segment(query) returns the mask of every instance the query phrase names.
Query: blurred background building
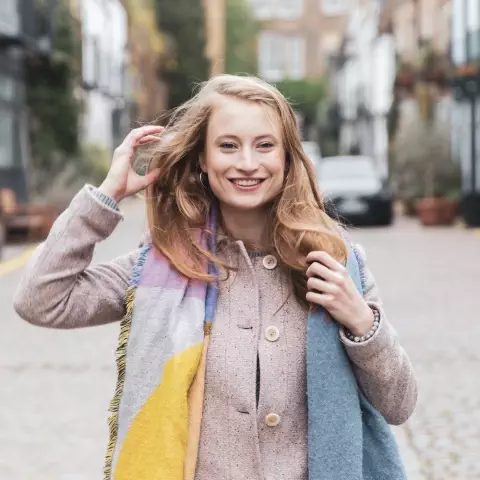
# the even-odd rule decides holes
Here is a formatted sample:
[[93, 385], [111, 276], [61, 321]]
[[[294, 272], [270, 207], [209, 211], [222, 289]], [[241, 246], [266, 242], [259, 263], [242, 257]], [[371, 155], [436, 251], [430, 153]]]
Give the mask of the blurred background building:
[[[391, 182], [399, 199], [409, 208], [421, 199], [441, 196], [458, 198], [467, 224], [480, 223], [477, 125], [480, 113], [477, 101], [480, 75], [476, 66], [480, 55], [480, 3], [472, 0], [175, 0], [4, 0], [0, 9], [0, 185], [14, 190], [19, 199], [33, 198], [56, 202], [51, 193], [63, 190], [65, 201], [82, 181], [99, 181], [108, 169], [112, 151], [132, 126], [154, 121], [167, 122], [169, 110], [189, 98], [195, 85], [218, 73], [254, 73], [275, 84], [291, 101], [297, 113], [302, 139], [317, 142], [324, 155], [355, 153], [372, 157], [382, 176]], [[416, 138], [421, 131], [426, 142]]]
[[82, 137], [85, 142], [98, 144], [110, 151], [118, 144], [128, 131], [130, 126], [129, 109], [132, 100], [131, 96], [128, 67], [130, 56], [128, 49], [128, 23], [126, 9], [120, 0], [75, 0], [73, 6], [76, 10], [76, 15], [81, 20], [82, 72], [83, 102]]
[[480, 226], [480, 139], [479, 135], [480, 117], [480, 71], [479, 67], [480, 55], [480, 3], [476, 0], [452, 0], [452, 28], [451, 32], [452, 52], [452, 59], [454, 67], [453, 85], [452, 140], [453, 155], [461, 162], [462, 179], [463, 215], [468, 224]]
[[328, 63], [328, 57], [339, 47], [342, 33], [346, 23], [348, 10], [353, 1], [346, 0], [250, 0], [255, 17], [260, 23], [258, 38], [258, 74], [267, 80], [275, 82], [288, 78], [297, 80], [307, 78], [318, 77], [325, 73]]
[[206, 56], [210, 64], [210, 73], [213, 75], [224, 73], [225, 69], [226, 41], [226, 9], [227, 5], [225, 0], [203, 0], [205, 12], [205, 46]]
[[51, 20], [54, 1], [44, 2], [43, 8], [39, 8], [35, 0], [5, 0], [0, 3], [0, 188], [5, 187], [13, 188], [20, 199], [27, 199], [27, 191], [26, 168], [29, 162], [28, 115], [26, 106], [25, 69], [25, 59], [40, 56], [47, 56], [52, 54], [52, 25]]

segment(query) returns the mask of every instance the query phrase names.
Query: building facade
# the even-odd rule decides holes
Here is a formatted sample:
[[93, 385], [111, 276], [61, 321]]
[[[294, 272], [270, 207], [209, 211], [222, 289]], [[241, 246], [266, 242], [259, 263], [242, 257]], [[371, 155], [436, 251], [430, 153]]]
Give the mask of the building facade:
[[260, 32], [258, 38], [258, 72], [260, 76], [268, 81], [276, 82], [287, 78], [298, 79], [319, 77], [324, 74], [329, 64], [329, 57], [338, 49], [349, 11], [354, 0], [249, 0], [255, 16], [260, 23]]
[[225, 69], [226, 39], [226, 0], [204, 0], [205, 18], [206, 50], [206, 56], [209, 61], [211, 75], [215, 75], [224, 73]]
[[28, 118], [25, 100], [24, 65], [26, 55], [49, 55], [51, 44], [51, 14], [56, 2], [52, 0], [44, 3], [43, 9], [39, 9], [34, 0], [3, 0], [0, 4], [0, 188], [8, 188], [13, 190], [20, 201], [26, 201], [28, 197], [27, 180], [27, 173], [29, 161]]
[[86, 143], [99, 145], [110, 151], [117, 147], [130, 127], [131, 93], [128, 71], [129, 54], [127, 49], [128, 35], [128, 25], [127, 12], [120, 0], [83, 0], [76, 3], [77, 14], [81, 20], [82, 30], [82, 81], [85, 109], [83, 117], [83, 136], [82, 140]]
[[411, 60], [415, 58], [418, 52], [419, 44], [428, 41], [436, 52], [449, 52], [451, 39], [451, 18], [452, 4], [451, 0], [388, 0], [384, 6], [385, 20], [391, 23], [393, 36], [395, 37], [397, 53], [405, 60]]
[[383, 5], [379, 0], [362, 0], [351, 10], [334, 76], [337, 85], [335, 93], [340, 110], [342, 121], [340, 132], [340, 152], [346, 154], [355, 152], [370, 156], [375, 159], [380, 170], [384, 176], [388, 176], [388, 139], [387, 118], [393, 99], [393, 87], [395, 76], [395, 45], [393, 35], [388, 31], [383, 31], [380, 27], [380, 21]]
[[[359, 0], [356, 6], [351, 11], [340, 57], [341, 61], [334, 76], [338, 79], [337, 96], [343, 120], [340, 142], [340, 149], [344, 154], [352, 150], [371, 156], [376, 160], [381, 171], [388, 177], [389, 153], [388, 117], [394, 98], [395, 81], [398, 64], [404, 62], [415, 64], [418, 59], [420, 46], [428, 43], [436, 52], [449, 56], [451, 42], [451, 23], [452, 5], [451, 0]], [[412, 119], [411, 115], [417, 115], [416, 99], [406, 96], [401, 98], [399, 124], [403, 125]], [[446, 121], [450, 122], [451, 101], [450, 96], [443, 94], [438, 101], [439, 105], [437, 110], [445, 117]]]
[[480, 62], [480, 3], [476, 0], [452, 0], [452, 59], [455, 69], [453, 96], [452, 135], [452, 146], [453, 154], [461, 162], [462, 178], [463, 216], [467, 224], [476, 227], [480, 226], [480, 70], [478, 66]]

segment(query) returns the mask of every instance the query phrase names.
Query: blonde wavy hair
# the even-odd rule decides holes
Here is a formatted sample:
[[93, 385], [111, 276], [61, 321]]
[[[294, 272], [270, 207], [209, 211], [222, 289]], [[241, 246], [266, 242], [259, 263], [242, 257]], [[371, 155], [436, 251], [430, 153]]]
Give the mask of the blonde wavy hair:
[[255, 77], [219, 75], [202, 84], [195, 96], [176, 110], [170, 119], [166, 129], [167, 141], [161, 142], [156, 146], [150, 161], [150, 169], [157, 168], [161, 171], [158, 180], [147, 189], [147, 215], [153, 245], [163, 254], [180, 273], [191, 279], [209, 281], [213, 280], [206, 269], [207, 260], [213, 261], [217, 266], [231, 268], [219, 257], [210, 253], [201, 242], [199, 232], [206, 232], [209, 212], [215, 198], [210, 189], [206, 189], [200, 181], [199, 157], [204, 151], [206, 133], [210, 116], [220, 96], [265, 105], [275, 112], [280, 120], [287, 164], [284, 187], [271, 206], [271, 214], [267, 215], [265, 221], [269, 223], [270, 246], [269, 250], [277, 255], [285, 267], [290, 270], [295, 294], [304, 304], [307, 289], [305, 271], [307, 267], [305, 257], [313, 250], [324, 250], [342, 263], [346, 261], [347, 249], [338, 224], [326, 214], [321, 196], [317, 189], [315, 172], [311, 161], [305, 154], [302, 148], [294, 112], [285, 97], [273, 86]]

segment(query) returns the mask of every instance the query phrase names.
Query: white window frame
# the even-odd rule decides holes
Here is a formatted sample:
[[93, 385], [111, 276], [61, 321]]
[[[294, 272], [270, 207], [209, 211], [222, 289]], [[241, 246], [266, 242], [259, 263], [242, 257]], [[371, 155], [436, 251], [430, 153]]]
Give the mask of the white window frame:
[[250, 0], [253, 12], [257, 20], [263, 20], [284, 19], [291, 20], [298, 19], [303, 13], [303, 4], [305, 0]]
[[287, 77], [295, 80], [299, 80], [305, 78], [306, 71], [305, 67], [306, 45], [305, 38], [299, 35], [295, 35], [286, 38], [286, 51], [285, 53], [287, 61]]
[[[302, 35], [291, 34], [273, 31], [262, 31], [259, 36], [258, 70], [261, 77], [268, 81], [279, 81], [286, 78], [297, 79], [301, 79], [305, 77], [305, 66], [306, 44], [305, 39]], [[278, 57], [272, 61], [274, 54]]]
[[277, 0], [277, 18], [290, 19], [296, 19], [302, 16], [303, 10], [303, 0]]
[[343, 15], [347, 13], [349, 8], [350, 0], [319, 0], [319, 7], [324, 16], [334, 16]]
[[281, 35], [275, 32], [269, 31], [261, 31], [258, 40], [258, 69], [261, 77], [269, 81], [277, 81], [282, 79], [283, 75], [283, 62], [281, 57], [279, 64], [275, 65], [278, 62], [271, 60], [274, 55], [279, 55], [282, 49], [282, 45], [283, 40]]

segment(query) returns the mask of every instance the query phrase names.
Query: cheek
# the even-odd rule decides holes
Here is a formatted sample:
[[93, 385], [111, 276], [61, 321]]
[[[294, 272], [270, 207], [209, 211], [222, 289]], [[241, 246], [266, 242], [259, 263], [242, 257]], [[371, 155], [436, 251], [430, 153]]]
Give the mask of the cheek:
[[209, 152], [208, 156], [205, 157], [205, 163], [204, 163], [207, 173], [212, 177], [217, 176], [221, 174], [225, 171], [226, 165], [225, 167], [225, 162], [221, 154], [218, 154], [218, 152]]
[[283, 181], [284, 177], [286, 173], [286, 166], [285, 155], [281, 153], [277, 153], [270, 159], [268, 167], [272, 176], [276, 178], [274, 179]]

